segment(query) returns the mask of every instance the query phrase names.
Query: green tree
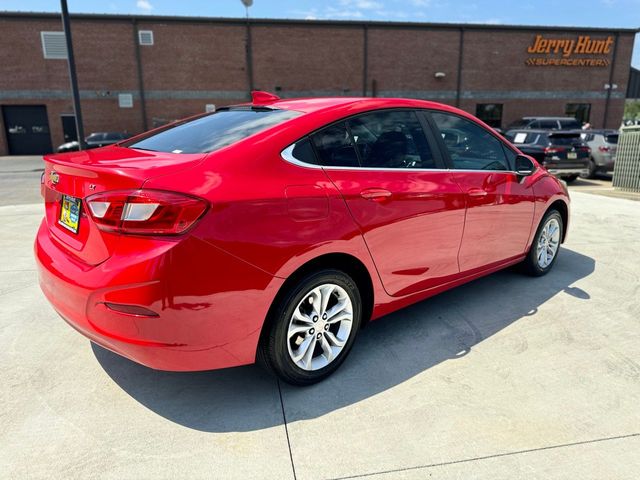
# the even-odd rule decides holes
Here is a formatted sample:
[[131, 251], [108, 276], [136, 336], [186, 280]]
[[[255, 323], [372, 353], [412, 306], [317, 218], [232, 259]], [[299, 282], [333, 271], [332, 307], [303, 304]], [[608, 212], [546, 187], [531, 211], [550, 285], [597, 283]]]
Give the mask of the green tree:
[[624, 116], [624, 120], [640, 120], [640, 100], [630, 100], [625, 103]]

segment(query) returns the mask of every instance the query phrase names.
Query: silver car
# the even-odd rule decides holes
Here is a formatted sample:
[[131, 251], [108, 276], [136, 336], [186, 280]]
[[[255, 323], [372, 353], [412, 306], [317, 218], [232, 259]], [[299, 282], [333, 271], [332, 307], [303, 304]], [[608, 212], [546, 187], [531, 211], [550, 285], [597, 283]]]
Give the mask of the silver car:
[[581, 134], [582, 139], [586, 142], [591, 149], [591, 156], [588, 174], [584, 176], [587, 178], [594, 178], [598, 173], [613, 172], [619, 135], [618, 130], [590, 130]]

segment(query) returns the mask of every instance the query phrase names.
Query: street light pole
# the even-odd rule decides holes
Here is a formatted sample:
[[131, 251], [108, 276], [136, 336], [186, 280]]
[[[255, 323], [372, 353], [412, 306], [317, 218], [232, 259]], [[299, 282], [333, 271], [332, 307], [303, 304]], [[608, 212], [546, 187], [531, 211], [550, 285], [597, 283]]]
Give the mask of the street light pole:
[[253, 0], [241, 0], [241, 1], [245, 7], [246, 13], [246, 38], [245, 42], [246, 54], [246, 66], [247, 70], [248, 90], [249, 90], [248, 95], [251, 99], [251, 92], [254, 90], [253, 73], [252, 48], [251, 33], [249, 18], [249, 7], [251, 7], [253, 3]]
[[78, 137], [79, 149], [82, 150], [84, 146], [84, 135], [81, 109], [74, 56], [72, 41], [72, 36], [70, 26], [68, 9], [66, 0], [61, 0], [62, 20], [66, 43], [68, 59], [68, 64], [73, 101], [76, 127]]

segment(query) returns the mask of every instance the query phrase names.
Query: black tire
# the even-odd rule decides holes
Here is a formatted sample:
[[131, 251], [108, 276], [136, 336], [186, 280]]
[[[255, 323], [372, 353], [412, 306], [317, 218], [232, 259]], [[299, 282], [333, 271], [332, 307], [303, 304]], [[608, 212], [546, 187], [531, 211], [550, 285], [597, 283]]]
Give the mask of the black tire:
[[[526, 273], [532, 276], [541, 276], [546, 274], [551, 270], [557, 259], [560, 251], [560, 243], [563, 237], [564, 231], [564, 225], [562, 217], [558, 211], [554, 209], [550, 209], [544, 216], [539, 225], [527, 256], [522, 264]], [[537, 247], [544, 227], [551, 218], [555, 218], [558, 222], [560, 228], [559, 235], [559, 241], [558, 248], [551, 262], [546, 267], [541, 267], [538, 262], [537, 256], [538, 252]]]
[[589, 162], [588, 170], [587, 174], [583, 176], [583, 178], [592, 179], [596, 178], [597, 172], [597, 167], [595, 162], [593, 158], [591, 158]]
[[567, 183], [571, 183], [577, 179], [579, 175], [575, 174], [574, 175], [566, 176], [567, 177], [562, 177]]
[[[290, 289], [273, 308], [268, 329], [261, 342], [258, 349], [258, 362], [284, 381], [292, 385], [301, 386], [309, 385], [319, 382], [334, 372], [344, 361], [351, 349], [361, 325], [362, 311], [362, 303], [359, 290], [352, 278], [338, 270], [328, 269], [309, 274]], [[291, 319], [300, 302], [308, 296], [313, 289], [324, 284], [334, 284], [343, 288], [351, 300], [353, 317], [349, 335], [339, 354], [329, 363], [325, 366], [316, 370], [306, 370], [298, 366], [291, 357], [289, 353], [289, 347], [288, 330]]]

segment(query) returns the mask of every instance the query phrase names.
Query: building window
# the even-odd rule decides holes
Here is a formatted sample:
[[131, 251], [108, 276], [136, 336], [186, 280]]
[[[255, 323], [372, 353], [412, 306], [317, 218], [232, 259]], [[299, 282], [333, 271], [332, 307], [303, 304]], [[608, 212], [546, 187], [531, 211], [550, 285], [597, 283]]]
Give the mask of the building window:
[[139, 44], [141, 45], [148, 46], [154, 45], [154, 40], [153, 31], [149, 30], [140, 30], [138, 33]]
[[66, 42], [64, 32], [41, 31], [41, 38], [43, 53], [45, 59], [67, 59], [67, 53]]
[[590, 118], [590, 114], [591, 104], [587, 103], [566, 103], [565, 114], [575, 118], [582, 124], [588, 123]]
[[488, 125], [492, 127], [500, 128], [501, 126], [502, 120], [503, 104], [497, 104], [492, 103], [488, 104], [476, 104], [476, 117], [477, 117]]
[[122, 108], [132, 108], [133, 106], [133, 95], [129, 93], [120, 93], [118, 96], [119, 107]]

